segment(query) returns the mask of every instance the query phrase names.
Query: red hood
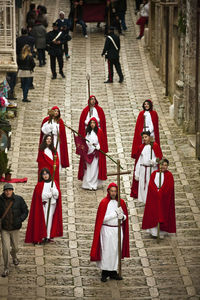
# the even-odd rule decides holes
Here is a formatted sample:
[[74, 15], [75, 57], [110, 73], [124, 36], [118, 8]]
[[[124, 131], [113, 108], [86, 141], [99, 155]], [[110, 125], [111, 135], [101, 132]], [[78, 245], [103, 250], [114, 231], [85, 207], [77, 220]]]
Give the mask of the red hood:
[[[108, 186], [107, 190], [108, 194], [107, 192], [107, 198], [110, 199], [112, 199], [110, 197], [109, 190], [110, 188], [115, 187], [116, 187], [118, 191], [118, 187], [117, 184], [113, 183], [110, 183]], [[116, 199], [117, 201], [117, 197], [118, 197], [116, 194]]]
[[97, 127], [98, 129], [98, 122], [96, 118], [94, 117], [93, 117], [89, 120], [88, 125], [91, 121], [95, 121]]
[[95, 96], [93, 95], [91, 95], [88, 100], [88, 105], [89, 107], [89, 103], [90, 99], [94, 97], [96, 101], [95, 104], [95, 106], [98, 105], [98, 102]]

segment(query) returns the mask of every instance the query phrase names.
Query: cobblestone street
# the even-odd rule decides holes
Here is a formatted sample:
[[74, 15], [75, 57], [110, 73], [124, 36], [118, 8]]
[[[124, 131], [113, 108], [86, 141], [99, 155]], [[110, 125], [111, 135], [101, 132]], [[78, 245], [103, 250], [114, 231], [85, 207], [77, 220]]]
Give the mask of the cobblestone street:
[[[138, 33], [132, 0], [128, 0], [127, 18], [128, 31], [121, 38], [121, 62], [125, 80], [122, 85], [118, 83], [118, 76], [115, 75], [113, 85], [107, 85], [103, 83], [107, 76], [107, 64], [101, 54], [104, 43], [103, 24], [98, 29], [95, 23], [88, 24], [88, 40], [82, 36], [81, 28], [77, 26], [76, 32], [69, 44], [70, 59], [64, 65], [65, 80], [60, 76], [55, 80], [51, 80], [51, 75], [49, 58], [46, 66], [42, 68], [36, 67], [34, 81], [35, 89], [30, 91], [29, 96], [31, 103], [22, 103], [22, 91], [17, 84], [18, 117], [12, 121], [12, 145], [9, 155], [13, 171], [13, 177], [28, 177], [27, 184], [15, 184], [15, 193], [23, 196], [30, 208], [33, 190], [37, 182], [37, 156], [41, 121], [47, 114], [48, 109], [57, 104], [61, 110], [61, 116], [69, 126], [77, 130], [81, 111], [87, 104], [88, 96], [86, 74], [91, 74], [91, 94], [95, 95], [106, 115], [109, 149], [109, 154], [115, 159], [119, 158], [124, 169], [131, 170], [131, 174], [121, 176], [121, 197], [126, 201], [129, 212], [130, 240], [130, 258], [122, 261], [123, 282], [109, 281], [105, 283], [100, 282], [100, 272], [95, 263], [91, 263], [89, 258], [98, 203], [107, 194], [106, 190], [109, 182], [116, 181], [116, 177], [110, 177], [104, 184], [103, 189], [92, 192], [81, 190], [81, 183], [77, 178], [79, 158], [75, 153], [74, 135], [67, 129], [68, 146], [70, 158], [70, 168], [63, 170], [60, 176], [61, 182], [64, 234], [62, 238], [55, 239], [55, 243], [35, 246], [24, 244], [27, 220], [24, 223], [20, 235], [19, 267], [11, 266], [9, 278], [0, 278], [0, 300], [51, 300], [87, 300], [149, 299], [196, 300], [200, 299], [200, 161], [195, 159], [195, 151], [189, 144], [188, 138], [169, 116], [170, 100], [164, 96], [164, 87], [155, 70], [141, 41], [135, 40]], [[144, 99], [152, 99], [159, 118], [161, 145], [164, 156], [170, 160], [169, 170], [173, 173], [175, 181], [177, 234], [166, 238], [158, 244], [146, 232], [141, 230], [141, 225], [144, 207], [129, 196], [132, 179], [134, 161], [131, 157], [132, 142], [136, 120]], [[56, 19], [60, 10], [69, 13], [68, 0], [46, 0], [42, 2], [47, 6], [50, 31], [52, 22]], [[116, 171], [116, 167], [111, 160], [107, 159], [108, 172]], [[3, 270], [2, 260], [0, 270]]]

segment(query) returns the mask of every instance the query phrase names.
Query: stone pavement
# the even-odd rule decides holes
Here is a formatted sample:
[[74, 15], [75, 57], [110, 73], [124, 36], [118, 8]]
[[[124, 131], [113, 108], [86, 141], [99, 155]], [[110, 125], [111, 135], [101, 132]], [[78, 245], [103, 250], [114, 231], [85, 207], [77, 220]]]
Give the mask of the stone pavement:
[[[133, 161], [130, 156], [135, 122], [144, 99], [149, 98], [153, 100], [155, 108], [159, 114], [161, 143], [164, 155], [170, 160], [170, 169], [175, 177], [176, 199], [177, 232], [176, 236], [167, 237], [159, 245], [144, 232], [140, 230], [144, 207], [129, 197], [132, 175], [122, 175], [121, 193], [128, 206], [130, 221], [130, 248], [131, 258], [123, 261], [122, 266], [124, 280], [120, 282], [112, 281], [100, 283], [100, 272], [94, 263], [90, 263], [89, 256], [98, 202], [105, 196], [108, 183], [117, 178], [111, 178], [105, 182], [103, 189], [95, 192], [89, 192], [81, 190], [81, 182], [77, 181], [78, 161], [71, 132], [67, 129], [67, 135], [71, 167], [61, 173], [61, 181], [64, 231], [63, 238], [56, 239], [55, 243], [42, 246], [24, 245], [24, 238], [27, 222], [24, 223], [21, 233], [19, 257], [21, 264], [17, 267], [11, 266], [9, 278], [0, 278], [0, 300], [33, 300], [94, 299], [99, 300], [138, 299], [181, 299], [200, 299], [200, 175], [200, 162], [195, 159], [193, 149], [189, 147], [188, 139], [169, 117], [169, 101], [164, 95], [164, 88], [140, 42], [135, 39], [138, 33], [135, 23], [133, 1], [129, 0], [127, 18], [128, 31], [121, 38], [121, 60], [126, 82], [119, 85], [117, 75], [112, 86], [103, 83], [107, 75], [107, 67], [101, 53], [104, 42], [103, 29], [98, 29], [95, 24], [88, 24], [88, 39], [83, 38], [79, 26], [70, 44], [70, 60], [65, 62], [64, 71], [67, 76], [65, 80], [59, 77], [52, 82], [49, 62], [45, 68], [36, 67], [34, 82], [36, 88], [30, 92], [31, 103], [25, 104], [21, 102], [21, 89], [17, 88], [19, 108], [17, 119], [13, 120], [12, 148], [9, 153], [14, 177], [28, 177], [28, 183], [15, 185], [16, 193], [22, 195], [30, 206], [33, 190], [37, 180], [37, 165], [36, 161], [41, 120], [46, 116], [48, 108], [57, 105], [61, 108], [62, 117], [68, 124], [77, 130], [80, 113], [88, 100], [86, 74], [91, 74], [91, 94], [95, 94], [106, 114], [110, 154], [115, 158], [120, 158], [123, 168], [133, 170]], [[50, 24], [57, 16], [57, 12], [61, 9], [68, 13], [69, 5], [67, 0], [47, 0], [42, 2], [47, 5]], [[113, 163], [107, 159], [108, 172], [115, 170]]]

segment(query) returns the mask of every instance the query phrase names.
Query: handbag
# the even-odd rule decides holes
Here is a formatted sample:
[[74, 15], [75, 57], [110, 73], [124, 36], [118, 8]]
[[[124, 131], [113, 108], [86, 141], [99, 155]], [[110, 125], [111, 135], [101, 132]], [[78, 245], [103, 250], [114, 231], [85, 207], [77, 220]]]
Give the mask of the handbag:
[[4, 213], [0, 219], [0, 233], [2, 230], [2, 222], [3, 220], [6, 216], [11, 207], [12, 207], [13, 203], [14, 202], [10, 202]]

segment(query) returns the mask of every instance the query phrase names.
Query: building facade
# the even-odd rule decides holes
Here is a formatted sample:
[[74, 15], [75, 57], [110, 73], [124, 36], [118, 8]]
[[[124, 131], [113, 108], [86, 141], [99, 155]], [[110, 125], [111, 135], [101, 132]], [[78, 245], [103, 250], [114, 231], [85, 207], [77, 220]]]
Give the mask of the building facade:
[[200, 82], [200, 51], [199, 47], [200, 29], [200, 0], [150, 0], [150, 9], [148, 35], [148, 44], [151, 58], [157, 69], [162, 80], [165, 84], [165, 93], [171, 100], [174, 106], [174, 118], [177, 124], [181, 126], [187, 134], [195, 136], [195, 140], [194, 145], [196, 149], [196, 155], [200, 160]]

